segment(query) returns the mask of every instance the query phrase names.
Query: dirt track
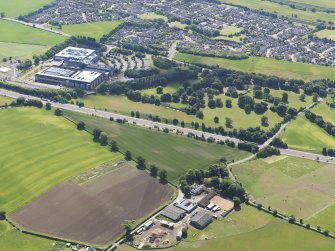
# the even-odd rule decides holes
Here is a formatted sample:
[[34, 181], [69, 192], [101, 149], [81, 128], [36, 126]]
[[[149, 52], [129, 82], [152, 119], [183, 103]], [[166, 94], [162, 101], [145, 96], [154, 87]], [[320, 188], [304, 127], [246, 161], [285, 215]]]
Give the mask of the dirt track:
[[157, 208], [171, 197], [173, 193], [172, 189], [167, 186], [161, 185], [158, 180], [151, 177], [144, 171], [140, 171], [132, 167], [123, 167], [119, 169], [87, 183], [82, 186], [77, 185], [71, 182], [66, 182], [58, 186], [37, 198], [21, 209], [11, 215], [12, 219], [16, 221], [21, 226], [29, 230], [67, 239], [99, 245], [106, 245], [122, 233], [124, 221], [141, 218]]

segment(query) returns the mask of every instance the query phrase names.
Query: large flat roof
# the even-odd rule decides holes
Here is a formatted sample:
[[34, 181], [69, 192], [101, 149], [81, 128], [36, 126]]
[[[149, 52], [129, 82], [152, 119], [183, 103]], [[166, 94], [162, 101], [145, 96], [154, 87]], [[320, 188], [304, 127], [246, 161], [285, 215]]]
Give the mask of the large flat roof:
[[58, 57], [66, 59], [70, 59], [83, 60], [87, 58], [94, 53], [95, 53], [95, 50], [83, 48], [75, 47], [68, 47], [63, 50], [55, 55], [55, 57]]
[[42, 76], [57, 77], [61, 79], [73, 80], [90, 83], [102, 75], [102, 73], [94, 71], [86, 70], [74, 70], [66, 68], [58, 67], [50, 67], [36, 74]]

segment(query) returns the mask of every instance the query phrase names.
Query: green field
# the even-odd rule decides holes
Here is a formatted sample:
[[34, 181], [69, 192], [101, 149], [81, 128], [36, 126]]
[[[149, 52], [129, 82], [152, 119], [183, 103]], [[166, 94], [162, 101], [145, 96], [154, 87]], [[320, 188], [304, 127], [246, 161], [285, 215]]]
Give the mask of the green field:
[[[248, 8], [257, 10], [261, 10], [266, 11], [272, 13], [277, 13], [278, 15], [291, 17], [296, 14], [299, 19], [304, 19], [310, 21], [315, 21], [318, 19], [325, 21], [335, 21], [335, 14], [333, 13], [318, 12], [306, 11], [301, 10], [292, 8], [287, 5], [274, 3], [274, 2], [258, 0], [221, 0], [222, 3], [248, 7]], [[315, 1], [313, 5], [318, 5]]]
[[332, 0], [317, 0], [319, 1], [311, 0], [293, 0], [293, 2], [306, 4], [311, 5], [323, 7], [328, 8], [335, 8], [335, 2]]
[[54, 27], [52, 28], [69, 34], [70, 34], [74, 36], [83, 36], [90, 37], [94, 38], [99, 41], [102, 36], [109, 33], [111, 31], [118, 27], [122, 22], [123, 21], [107, 21], [105, 22], [99, 22], [83, 23], [79, 24], [63, 25], [61, 29]]
[[306, 219], [316, 213], [335, 202], [333, 195], [335, 190], [331, 180], [335, 173], [335, 166], [301, 158], [289, 157], [283, 155], [279, 156], [275, 156], [265, 159], [254, 160], [234, 167], [233, 172], [242, 183], [247, 192], [258, 202], [266, 206], [270, 206], [278, 211], [287, 215], [294, 214], [299, 219], [301, 218]]
[[320, 212], [317, 213], [308, 219], [306, 222], [310, 223], [312, 225], [316, 226], [320, 226], [323, 230], [327, 230], [333, 233], [335, 233], [335, 224], [333, 220], [335, 212], [335, 207], [334, 202], [333, 204], [326, 208]]
[[64, 41], [66, 37], [42, 30], [13, 22], [4, 20], [0, 20], [0, 42], [5, 42], [25, 44], [34, 45], [53, 46]]
[[66, 111], [64, 114], [74, 121], [84, 121], [88, 129], [91, 130], [98, 128], [107, 133], [110, 139], [117, 141], [121, 151], [130, 150], [134, 156], [141, 156], [145, 158], [148, 163], [156, 163], [159, 169], [167, 169], [169, 181], [176, 182], [180, 176], [190, 169], [206, 169], [210, 163], [224, 156], [229, 160], [238, 160], [250, 155], [248, 153], [232, 148], [215, 144], [206, 143], [185, 137], [175, 135], [171, 133], [168, 134], [151, 129], [145, 129], [137, 126], [126, 124], [122, 125], [115, 122], [111, 122], [107, 120], [76, 113]]
[[78, 131], [73, 124], [62, 118], [54, 116], [52, 112], [48, 112], [32, 108], [16, 108], [14, 109], [0, 110], [0, 128], [1, 140], [0, 144], [1, 154], [1, 160], [0, 165], [1, 169], [0, 184], [1, 196], [0, 194], [1, 208], [9, 213], [19, 208], [32, 199], [65, 180], [79, 173], [83, 172], [100, 164], [121, 157], [108, 151], [108, 149], [102, 148], [92, 142], [91, 136], [87, 132]]
[[[273, 113], [269, 108], [264, 114], [259, 115], [252, 111], [250, 114], [246, 114], [245, 111], [238, 106], [238, 98], [232, 98], [228, 97], [223, 94], [216, 96], [215, 95], [213, 99], [220, 98], [224, 104], [227, 99], [230, 99], [232, 102], [232, 108], [227, 108], [225, 107], [221, 108], [211, 109], [207, 107], [202, 110], [204, 114], [204, 124], [210, 124], [210, 122], [215, 125], [213, 122], [215, 116], [219, 117], [219, 125], [225, 127], [225, 118], [227, 117], [231, 118], [233, 121], [232, 127], [237, 129], [242, 128], [254, 127], [261, 126], [261, 117], [264, 116], [268, 117], [269, 121], [269, 127], [261, 127], [265, 130], [273, 127], [277, 123], [281, 123], [282, 119], [277, 113]], [[208, 102], [206, 97], [206, 104]]]
[[335, 124], [335, 109], [329, 106], [324, 102], [322, 102], [320, 103], [311, 109], [311, 111], [317, 114], [317, 115], [321, 115], [326, 122], [331, 122], [329, 123]]
[[12, 101], [16, 101], [13, 99], [8, 97], [2, 96], [0, 94], [0, 105], [3, 105], [8, 104], [8, 106], [11, 102], [12, 104]]
[[325, 29], [327, 30], [322, 30], [315, 33], [315, 35], [316, 35], [321, 38], [325, 38], [330, 39], [335, 41], [335, 30], [329, 30]]
[[246, 37], [244, 34], [236, 36], [235, 34], [240, 32], [241, 30], [240, 28], [233, 26], [226, 26], [221, 30], [220, 31], [220, 36], [214, 37], [211, 39], [218, 40], [224, 40], [228, 41], [239, 42], [244, 38]]
[[175, 22], [171, 22], [167, 24], [171, 27], [176, 27], [180, 29], [185, 29], [187, 26], [187, 24], [184, 24], [180, 22], [176, 21]]
[[328, 67], [304, 63], [299, 63], [293, 62], [260, 57], [250, 57], [244, 60], [231, 60], [222, 58], [206, 57], [187, 54], [177, 53], [175, 57], [176, 60], [189, 62], [192, 63], [199, 63], [214, 66], [219, 66], [225, 68], [247, 72], [253, 72], [260, 73], [268, 75], [272, 75], [280, 77], [296, 79], [309, 80], [328, 78], [331, 79], [335, 79], [335, 72], [334, 67]]
[[[86, 106], [102, 110], [106, 110], [117, 113], [130, 116], [131, 111], [140, 111], [142, 116], [150, 114], [159, 116], [171, 120], [175, 118], [186, 123], [186, 125], [190, 127], [192, 122], [204, 123], [208, 126], [216, 127], [221, 126], [225, 127], [225, 118], [228, 117], [233, 120], [233, 128], [238, 129], [243, 128], [261, 126], [261, 116], [267, 116], [269, 120], [269, 126], [262, 128], [265, 130], [272, 128], [277, 123], [281, 122], [282, 118], [268, 109], [264, 114], [259, 115], [254, 112], [246, 114], [244, 110], [238, 107], [238, 100], [233, 98], [228, 97], [222, 94], [214, 97], [215, 99], [220, 98], [224, 104], [227, 99], [232, 99], [232, 108], [225, 108], [227, 107], [213, 109], [207, 108], [207, 98], [205, 98], [206, 108], [202, 109], [204, 115], [204, 119], [199, 119], [194, 115], [187, 115], [186, 113], [178, 111], [177, 109], [185, 107], [185, 105], [180, 103], [168, 103], [173, 108], [169, 108], [162, 106], [156, 106], [152, 104], [144, 104], [140, 102], [134, 102], [128, 99], [124, 96], [114, 96], [90, 95], [79, 100], [84, 102]], [[299, 95], [289, 91], [289, 106], [298, 108], [307, 106], [311, 102], [311, 97], [306, 97], [306, 102], [301, 102], [299, 99]], [[162, 91], [165, 93], [171, 93], [175, 92], [179, 85], [177, 84], [173, 84], [168, 86]], [[150, 89], [141, 91], [142, 94], [157, 95], [155, 87]], [[271, 90], [271, 95], [281, 97], [283, 91], [279, 90]], [[213, 121], [215, 116], [219, 117], [219, 122], [218, 124]], [[227, 130], [231, 130], [232, 128], [226, 128]]]
[[30, 251], [46, 251], [51, 250], [55, 242], [51, 240], [45, 239], [40, 238], [25, 234], [23, 234], [17, 230], [13, 229], [10, 229], [9, 224], [0, 222], [0, 228], [2, 227], [7, 228], [7, 231], [2, 233], [0, 231], [0, 250], [9, 251], [29, 250]]
[[[300, 97], [301, 94], [300, 93], [303, 93], [303, 92], [301, 89], [300, 92], [299, 94], [292, 92], [288, 91], [285, 92], [289, 95], [288, 96], [288, 101], [287, 105], [290, 107], [295, 108], [299, 110], [302, 107], [306, 107], [311, 104], [312, 104], [312, 96], [307, 96], [306, 94], [305, 101], [301, 101], [299, 97]], [[284, 92], [286, 91], [281, 90], [270, 89], [270, 94], [275, 97], [282, 98], [283, 92]]]
[[22, 60], [27, 58], [32, 59], [33, 55], [40, 55], [46, 52], [49, 48], [48, 46], [35, 45], [25, 44], [14, 43], [0, 42], [0, 60], [3, 58], [7, 58], [11, 57]]
[[140, 17], [142, 19], [153, 20], [157, 19], [161, 19], [165, 21], [166, 23], [168, 20], [169, 19], [165, 16], [158, 14], [154, 12], [146, 12], [148, 13], [141, 14]]
[[296, 251], [317, 250], [329, 251], [334, 250], [335, 246], [334, 240], [301, 228], [289, 224], [278, 219], [273, 219], [270, 223], [263, 227], [250, 232], [226, 238], [219, 238], [211, 240], [191, 242], [183, 242], [174, 250], [178, 251], [201, 250], [212, 251], [223, 250], [222, 247], [229, 247], [229, 250], [240, 251], [250, 250], [251, 251], [256, 251], [260, 250], [265, 251], [271, 251], [294, 250]]
[[335, 138], [328, 134], [326, 131], [315, 124], [310, 122], [304, 115], [300, 115], [302, 116], [298, 116], [296, 120], [292, 121], [281, 136], [284, 141], [288, 144], [289, 148], [310, 152], [321, 154], [322, 148], [325, 147], [330, 148], [334, 148], [335, 144]]
[[[224, 219], [218, 220], [214, 220], [207, 228], [202, 231], [196, 230], [191, 226], [188, 231], [188, 238], [177, 245], [177, 247], [167, 249], [167, 251], [181, 251], [198, 250], [215, 251], [219, 250], [250, 251], [277, 251], [287, 250], [304, 251], [309, 250], [313, 251], [318, 250], [333, 250], [335, 246], [334, 240], [293, 225], [275, 218], [267, 214], [249, 206], [243, 206], [240, 211], [232, 213]], [[134, 251], [137, 250], [126, 245], [122, 245], [117, 249], [120, 251]]]
[[39, 9], [41, 7], [54, 1], [55, 0], [15, 0], [7, 1], [4, 0], [0, 1], [0, 10], [4, 12], [6, 17], [17, 17], [21, 15], [25, 15]]

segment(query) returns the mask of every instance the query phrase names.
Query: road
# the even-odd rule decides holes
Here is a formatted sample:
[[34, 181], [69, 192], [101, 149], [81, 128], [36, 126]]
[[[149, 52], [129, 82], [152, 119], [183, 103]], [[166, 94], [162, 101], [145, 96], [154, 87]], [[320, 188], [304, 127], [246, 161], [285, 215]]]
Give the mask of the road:
[[280, 149], [281, 154], [291, 156], [303, 158], [311, 160], [318, 160], [319, 162], [323, 162], [333, 164], [335, 164], [335, 159], [334, 157], [324, 156], [323, 155], [306, 152], [290, 149]]
[[15, 19], [6, 17], [2, 19], [6, 20], [28, 26], [43, 30], [54, 33], [60, 35], [68, 37], [71, 37], [71, 35], [66, 33], [55, 30], [45, 27], [42, 25], [38, 24], [30, 23]]

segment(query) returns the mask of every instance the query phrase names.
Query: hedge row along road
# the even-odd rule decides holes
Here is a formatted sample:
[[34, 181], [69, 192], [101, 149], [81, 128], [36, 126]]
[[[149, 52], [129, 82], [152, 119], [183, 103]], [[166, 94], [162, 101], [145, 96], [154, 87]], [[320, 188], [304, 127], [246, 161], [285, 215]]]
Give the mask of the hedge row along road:
[[[210, 133], [199, 131], [193, 129], [170, 125], [132, 117], [127, 116], [109, 112], [84, 107], [80, 108], [78, 106], [70, 104], [62, 104], [58, 103], [50, 102], [53, 107], [66, 110], [82, 113], [108, 119], [112, 117], [115, 120], [127, 120], [129, 124], [135, 123], [139, 126], [145, 127], [158, 128], [162, 130], [165, 129], [179, 131], [185, 134], [192, 133], [198, 137], [213, 138], [216, 140], [223, 140], [221, 141], [229, 140], [234, 142], [237, 144], [242, 141], [238, 139], [234, 138]], [[288, 149], [281, 149], [281, 153], [287, 155], [296, 157], [305, 158], [316, 160], [323, 162], [335, 164], [335, 158], [321, 155], [304, 152]], [[18, 93], [1, 89], [0, 90], [0, 95], [2, 95], [16, 99], [20, 97], [23, 97], [27, 99], [32, 99], [41, 100], [44, 104], [46, 102], [36, 97], [25, 95]], [[268, 140], [263, 144], [259, 146], [261, 149], [269, 145], [276, 136], [281, 133], [284, 129], [289, 123], [289, 122], [282, 125], [280, 129], [273, 137]], [[244, 161], [250, 160], [252, 156], [240, 161]], [[313, 105], [309, 105], [305, 110], [309, 109]]]

